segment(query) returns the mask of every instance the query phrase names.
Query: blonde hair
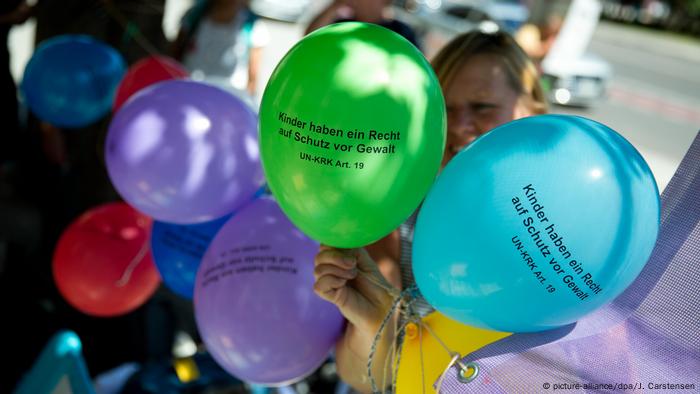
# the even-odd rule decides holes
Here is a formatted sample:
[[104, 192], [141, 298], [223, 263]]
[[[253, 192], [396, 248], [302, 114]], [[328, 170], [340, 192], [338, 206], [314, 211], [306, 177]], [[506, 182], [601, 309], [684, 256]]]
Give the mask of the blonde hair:
[[443, 90], [451, 83], [458, 70], [471, 58], [477, 55], [484, 54], [496, 55], [508, 77], [509, 84], [513, 90], [520, 94], [520, 102], [534, 114], [542, 114], [547, 112], [547, 105], [545, 97], [539, 82], [538, 72], [534, 64], [523, 50], [509, 34], [500, 30], [492, 33], [479, 30], [473, 30], [456, 37], [440, 50], [431, 63]]

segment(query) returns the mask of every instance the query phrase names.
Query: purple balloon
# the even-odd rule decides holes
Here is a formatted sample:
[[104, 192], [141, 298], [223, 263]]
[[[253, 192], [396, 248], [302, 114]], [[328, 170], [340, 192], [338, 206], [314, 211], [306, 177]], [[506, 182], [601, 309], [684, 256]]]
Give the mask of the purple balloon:
[[238, 98], [216, 87], [191, 81], [178, 80], [159, 83], [143, 90], [127, 102], [118, 112], [111, 123], [106, 142], [106, 163], [111, 180], [122, 197], [134, 207], [159, 221], [182, 224], [201, 223], [229, 214], [251, 199], [264, 182], [263, 170], [260, 164], [256, 114]]
[[319, 248], [318, 244], [301, 233], [287, 218], [271, 197], [262, 197], [247, 206], [222, 227], [205, 254], [195, 279], [194, 305], [197, 324], [204, 342], [215, 360], [231, 374], [245, 381], [267, 385], [285, 385], [303, 378], [315, 370], [328, 356], [329, 352], [340, 336], [344, 327], [344, 320], [338, 309], [332, 304], [319, 298], [314, 292], [313, 259]]

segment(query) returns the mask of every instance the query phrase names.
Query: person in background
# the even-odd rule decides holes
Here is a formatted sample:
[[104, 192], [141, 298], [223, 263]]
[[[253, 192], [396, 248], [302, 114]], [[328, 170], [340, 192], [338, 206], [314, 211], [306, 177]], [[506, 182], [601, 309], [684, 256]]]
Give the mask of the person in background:
[[[441, 85], [445, 99], [447, 115], [447, 137], [442, 162], [443, 167], [463, 148], [480, 136], [500, 125], [519, 118], [545, 113], [547, 106], [538, 79], [537, 70], [532, 62], [511, 36], [502, 31], [487, 33], [477, 30], [457, 36], [443, 48], [431, 62]], [[362, 392], [370, 392], [371, 387], [367, 371], [368, 358], [375, 336], [393, 301], [386, 287], [404, 288], [415, 284], [411, 268], [412, 241], [417, 211], [398, 229], [377, 243], [358, 249], [337, 249], [323, 246], [315, 259], [315, 291], [320, 297], [337, 305], [348, 321], [346, 332], [336, 345], [337, 366], [340, 377], [354, 388]], [[379, 341], [372, 366], [375, 379], [382, 376], [382, 366], [397, 335], [389, 323]], [[423, 300], [417, 302], [416, 312], [424, 316], [431, 309]]]
[[183, 17], [181, 29], [172, 49], [172, 56], [183, 63], [195, 79], [213, 78], [218, 80], [225, 79], [236, 89], [247, 91], [251, 96], [255, 96], [263, 49], [269, 41], [269, 35], [266, 25], [254, 14], [249, 9], [247, 0], [199, 0]]
[[563, 24], [563, 18], [556, 14], [551, 14], [542, 22], [537, 24], [529, 23], [521, 26], [515, 34], [515, 38], [518, 43], [529, 56], [539, 69], [541, 63], [553, 45], [556, 38]]
[[419, 48], [419, 44], [415, 33], [411, 27], [400, 21], [392, 18], [389, 11], [390, 0], [335, 0], [313, 18], [307, 27], [305, 35], [321, 27], [334, 23], [349, 21], [356, 21], [376, 24], [392, 30], [405, 38]]
[[[90, 125], [78, 129], [64, 130], [39, 119], [29, 110], [25, 110], [20, 125], [19, 142], [6, 145], [4, 138], [12, 132], [5, 117], [0, 128], [0, 150], [10, 148], [13, 164], [9, 171], [0, 170], [0, 256], [0, 285], [0, 312], [5, 316], [23, 316], [6, 322], [3, 333], [6, 340], [6, 353], [11, 355], [12, 361], [6, 364], [0, 384], [0, 392], [13, 392], [13, 387], [34, 362], [48, 339], [61, 329], [73, 329], [83, 341], [83, 352], [90, 373], [99, 374], [127, 362], [143, 363], [170, 355], [174, 332], [174, 306], [159, 292], [146, 305], [128, 314], [108, 319], [97, 318], [80, 313], [67, 303], [58, 292], [52, 273], [52, 256], [57, 240], [70, 222], [91, 207], [120, 199], [111, 184], [104, 163], [104, 142], [110, 115]], [[44, 0], [34, 2], [31, 12], [36, 22], [35, 47], [49, 39], [65, 34], [87, 34], [116, 48], [131, 62], [139, 59], [153, 50], [163, 51], [162, 13], [165, 0]], [[0, 4], [3, 32], [7, 20], [23, 21], [28, 11], [23, 0], [2, 0]], [[14, 89], [6, 97], [17, 97]]]
[[10, 62], [10, 55], [8, 47], [9, 32], [13, 26], [22, 24], [31, 16], [33, 9], [23, 0], [0, 1], [0, 40], [2, 40], [2, 48], [0, 48], [0, 102], [4, 105], [0, 106], [0, 115], [3, 125], [0, 135], [0, 176], [2, 176], [3, 168], [13, 155], [19, 131], [17, 89], [11, 73]]

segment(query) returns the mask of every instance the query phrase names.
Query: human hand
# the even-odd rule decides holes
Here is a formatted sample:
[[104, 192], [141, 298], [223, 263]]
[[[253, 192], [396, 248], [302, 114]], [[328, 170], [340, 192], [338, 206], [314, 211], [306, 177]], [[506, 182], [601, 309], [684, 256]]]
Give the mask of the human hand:
[[363, 332], [374, 335], [389, 311], [393, 301], [392, 293], [394, 289], [384, 278], [378, 269], [376, 264], [370, 257], [365, 249], [339, 249], [323, 246], [315, 258], [315, 268], [314, 272], [315, 280], [314, 291], [322, 298], [336, 305], [349, 322]]

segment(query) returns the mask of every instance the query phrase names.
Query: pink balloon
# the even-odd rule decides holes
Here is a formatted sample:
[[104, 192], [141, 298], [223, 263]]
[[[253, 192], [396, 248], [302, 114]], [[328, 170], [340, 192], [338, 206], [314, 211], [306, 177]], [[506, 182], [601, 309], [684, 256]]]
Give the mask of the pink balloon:
[[188, 77], [189, 73], [182, 65], [173, 59], [163, 56], [150, 56], [137, 62], [130, 67], [120, 83], [117, 90], [113, 105], [113, 112], [117, 112], [129, 97], [146, 87], [161, 81], [176, 79], [182, 79]]

